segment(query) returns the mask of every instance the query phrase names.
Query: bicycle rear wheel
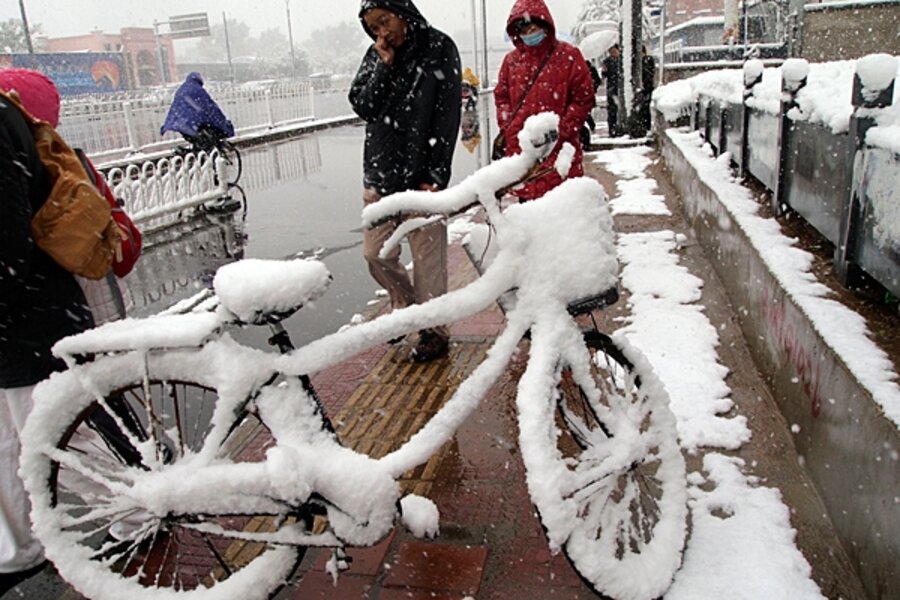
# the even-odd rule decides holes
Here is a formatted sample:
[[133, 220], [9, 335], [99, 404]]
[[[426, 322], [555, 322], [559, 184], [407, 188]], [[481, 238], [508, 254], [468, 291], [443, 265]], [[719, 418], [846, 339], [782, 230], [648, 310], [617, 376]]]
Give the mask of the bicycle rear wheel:
[[[590, 368], [581, 373], [567, 366], [560, 368], [557, 384], [551, 392], [556, 403], [556, 417], [550, 434], [558, 467], [564, 475], [555, 501], [566, 506], [568, 519], [562, 549], [581, 576], [597, 591], [618, 600], [647, 600], [660, 597], [669, 586], [680, 562], [686, 534], [687, 505], [685, 464], [678, 445], [675, 419], [669, 408], [667, 395], [646, 361], [630, 347], [597, 331], [586, 332], [584, 341], [591, 355]], [[546, 507], [536, 504], [551, 540], [564, 537], [550, 528], [557, 520], [543, 518]]]
[[34, 412], [24, 435], [23, 465], [27, 470], [26, 485], [32, 497], [34, 528], [61, 575], [85, 596], [98, 599], [155, 598], [165, 591], [179, 591], [179, 597], [197, 597], [265, 598], [287, 580], [303, 556], [306, 549], [237, 541], [230, 531], [266, 531], [273, 519], [254, 514], [217, 515], [185, 514], [157, 516], [135, 503], [128, 490], [187, 461], [247, 461], [260, 459], [263, 453], [250, 450], [252, 444], [262, 444], [261, 423], [247, 420], [234, 429], [221, 416], [220, 375], [209, 374], [209, 359], [197, 351], [178, 351], [148, 361], [149, 378], [144, 379], [144, 360], [134, 355], [107, 357], [77, 368], [96, 388], [93, 393], [84, 390], [72, 371], [59, 374], [38, 388]]

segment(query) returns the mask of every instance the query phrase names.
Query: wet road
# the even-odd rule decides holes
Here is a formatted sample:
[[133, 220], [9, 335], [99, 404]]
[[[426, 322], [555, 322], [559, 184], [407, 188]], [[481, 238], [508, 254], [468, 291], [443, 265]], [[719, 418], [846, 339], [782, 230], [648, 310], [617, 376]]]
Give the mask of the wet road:
[[[276, 258], [291, 256], [320, 256], [335, 277], [327, 294], [314, 305], [305, 308], [284, 323], [298, 345], [339, 329], [364, 309], [379, 288], [369, 275], [362, 257], [360, 223], [364, 127], [352, 126], [320, 131], [287, 141], [243, 150], [243, 173], [240, 183], [247, 195], [247, 214], [197, 214], [175, 226], [147, 236], [141, 261], [126, 281], [136, 303], [131, 315], [146, 317], [208, 286], [217, 267], [241, 257]], [[464, 115], [462, 139], [458, 140], [453, 166], [453, 182], [459, 181], [486, 162], [484, 145], [477, 133], [489, 130], [485, 120], [491, 116], [472, 112]], [[265, 331], [244, 333], [256, 344], [265, 335]]]

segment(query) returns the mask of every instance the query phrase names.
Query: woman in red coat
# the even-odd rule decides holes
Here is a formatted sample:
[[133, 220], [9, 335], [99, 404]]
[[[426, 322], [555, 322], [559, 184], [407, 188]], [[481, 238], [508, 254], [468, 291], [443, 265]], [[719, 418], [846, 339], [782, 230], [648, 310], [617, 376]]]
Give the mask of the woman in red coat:
[[[553, 166], [563, 142], [568, 142], [574, 146], [576, 151], [568, 177], [583, 176], [582, 156], [583, 152], [579, 139], [579, 130], [593, 106], [594, 98], [591, 76], [585, 60], [577, 48], [557, 39], [553, 18], [543, 0], [516, 0], [507, 21], [507, 32], [516, 47], [504, 57], [494, 94], [498, 123], [506, 138], [506, 156], [520, 152], [517, 136], [529, 116], [550, 110], [560, 116], [560, 143], [545, 161], [544, 166]], [[563, 179], [554, 171], [512, 192], [521, 199], [535, 199], [560, 184]]]

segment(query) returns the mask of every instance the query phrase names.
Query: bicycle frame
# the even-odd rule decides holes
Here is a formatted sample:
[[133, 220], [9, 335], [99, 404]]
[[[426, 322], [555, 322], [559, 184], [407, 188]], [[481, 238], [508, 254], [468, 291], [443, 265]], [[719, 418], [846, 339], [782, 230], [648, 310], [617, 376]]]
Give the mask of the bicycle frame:
[[[453, 213], [480, 201], [495, 229], [500, 250], [485, 272], [466, 287], [334, 333], [291, 351], [282, 339], [278, 356], [237, 344], [223, 329], [229, 323], [266, 323], [317, 297], [329, 277], [322, 264], [306, 261], [242, 261], [221, 267], [214, 280], [219, 306], [212, 299], [200, 300], [197, 313], [115, 323], [59, 342], [53, 350], [68, 360], [72, 375], [52, 378], [42, 388], [35, 413], [46, 419], [55, 398], [72, 400], [70, 412], [56, 418], [72, 420], [94, 400], [108, 408], [104, 394], [136, 380], [149, 389], [150, 372], [216, 390], [218, 398], [200, 449], [181, 453], [176, 464], [167, 463], [158, 443], [128, 434], [146, 469], [105, 478], [78, 456], [59, 451], [56, 441], [32, 418], [26, 427], [23, 472], [33, 471], [25, 482], [32, 494], [46, 490], [47, 458], [86, 479], [101, 479], [111, 499], [104, 509], [114, 513], [147, 511], [161, 520], [179, 516], [292, 515], [312, 504], [328, 514], [329, 528], [323, 533], [310, 533], [309, 523], [279, 523], [273, 532], [249, 532], [201, 520], [178, 523], [182, 528], [275, 545], [319, 546], [370, 545], [385, 537], [395, 525], [400, 497], [399, 476], [430, 458], [454, 434], [501, 375], [526, 333], [531, 332], [530, 358], [517, 390], [521, 450], [532, 496], [541, 513], [552, 551], [561, 548], [577, 533], [580, 496], [608, 483], [612, 473], [626, 474], [639, 466], [659, 436], [639, 429], [646, 419], [623, 417], [632, 407], [601, 404], [601, 390], [592, 373], [594, 360], [568, 308], [570, 303], [614, 288], [618, 276], [609, 215], [601, 185], [585, 178], [566, 181], [540, 199], [501, 210], [495, 191], [524, 176], [547, 152], [559, 119], [554, 114], [531, 117], [519, 139], [524, 152], [483, 168], [453, 188], [438, 192], [405, 192], [384, 198], [363, 211], [366, 223], [408, 212]], [[507, 324], [482, 361], [434, 416], [399, 449], [376, 460], [339, 444], [304, 378], [370, 347], [411, 332], [450, 323], [481, 312], [515, 288], [515, 304], [507, 313]], [[555, 449], [556, 383], [563, 367], [568, 368], [600, 422], [599, 441], [617, 438], [621, 443], [583, 461], [583, 468], [573, 472]], [[249, 406], [271, 433], [275, 443], [258, 463], [230, 462], [222, 451]], [[103, 357], [104, 389], [91, 380], [92, 364], [75, 366], [77, 355], [117, 351], [122, 354]], [[38, 497], [36, 528], [62, 529], [52, 503]], [[292, 286], [270, 284], [275, 266], [287, 270]], [[152, 434], [164, 424], [149, 417], [145, 426]], [[678, 526], [679, 518], [666, 517], [666, 527]], [[56, 561], [60, 546], [47, 549]], [[575, 261], [563, 257], [562, 250], [576, 254]], [[639, 356], [626, 356], [631, 365], [640, 362]]]
[[[584, 213], [586, 226], [580, 228], [588, 251], [599, 257], [609, 252], [592, 223], [601, 213], [582, 199], [597, 200], [597, 210], [603, 193], [598, 184], [582, 180], [568, 182], [542, 199], [501, 212], [495, 192], [497, 176], [486, 168], [450, 190], [433, 193], [407, 192], [388, 197], [367, 209], [369, 216], [402, 211], [420, 211], [425, 200], [449, 213], [479, 200], [490, 215], [502, 250], [482, 276], [464, 288], [319, 339], [276, 357], [240, 346], [227, 337], [207, 343], [200, 341], [221, 333], [221, 326], [235, 320], [226, 310], [190, 316], [200, 322], [199, 332], [175, 345], [203, 344], [200, 353], [221, 355], [209, 363], [227, 361], [234, 377], [255, 379], [256, 383], [217, 407], [223, 413], [213, 418], [219, 424], [237, 404], [255, 396], [261, 418], [270, 429], [283, 450], [257, 467], [211, 464], [232, 424], [218, 425], [197, 460], [191, 463], [191, 478], [180, 472], [158, 485], [172, 484], [163, 504], [150, 491], [135, 504], [150, 507], [156, 515], [197, 511], [209, 514], [228, 514], [238, 497], [245, 507], [252, 497], [262, 513], [285, 509], [282, 500], [305, 498], [312, 492], [307, 482], [314, 481], [319, 485], [328, 480], [328, 468], [318, 471], [312, 465], [327, 465], [329, 460], [308, 460], [309, 440], [297, 435], [295, 424], [317, 419], [315, 403], [297, 403], [278, 391], [281, 402], [268, 402], [276, 375], [298, 378], [314, 373], [372, 346], [407, 333], [459, 320], [485, 310], [511, 289], [517, 288], [517, 306], [507, 315], [508, 325], [488, 352], [488, 356], [461, 385], [443, 409], [401, 448], [376, 461], [369, 458], [370, 488], [388, 490], [387, 481], [428, 460], [463, 423], [504, 370], [527, 330], [539, 332], [571, 319], [565, 308], [569, 301], [608, 289], [614, 283], [615, 272], [588, 272], [580, 267], [565, 269], [556, 264], [527, 276], [517, 265], [539, 235], [553, 235], [574, 211]], [[508, 178], [521, 178], [547, 149], [524, 143], [525, 153], [498, 162]], [[200, 504], [195, 500], [212, 481], [224, 481], [220, 469], [242, 469], [239, 479], [222, 489], [221, 502]], [[355, 512], [359, 522], [381, 522], [371, 516], [392, 510], [398, 491], [389, 491], [380, 507], [375, 502]], [[575, 297], [547, 298], [545, 281], [552, 276], [565, 285]], [[372, 544], [380, 533], [344, 531], [340, 538], [355, 544]], [[555, 119], [549, 119], [524, 134], [541, 141], [555, 126]], [[318, 446], [316, 452], [332, 452], [345, 456], [357, 455], [335, 443]], [[279, 484], [278, 494], [273, 494], [272, 465], [278, 463], [278, 473], [294, 473]], [[334, 504], [343, 494], [339, 489], [315, 490]], [[334, 545], [335, 538], [300, 538], [307, 545]], [[591, 193], [569, 195], [570, 187], [587, 187]], [[57, 347], [59, 353], [72, 352], [70, 340]], [[554, 325], [546, 321], [545, 314], [553, 314]], [[308, 395], [300, 389], [291, 389], [294, 395]], [[87, 351], [99, 351], [103, 346], [88, 346]]]

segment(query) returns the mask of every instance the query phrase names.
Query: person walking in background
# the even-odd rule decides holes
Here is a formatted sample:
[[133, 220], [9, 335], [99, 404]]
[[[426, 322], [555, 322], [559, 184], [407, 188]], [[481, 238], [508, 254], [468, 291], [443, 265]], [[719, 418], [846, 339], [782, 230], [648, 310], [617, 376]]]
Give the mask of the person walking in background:
[[606, 82], [607, 106], [607, 116], [609, 137], [617, 137], [621, 134], [618, 122], [619, 91], [622, 69], [620, 49], [618, 44], [613, 44], [608, 51], [608, 56], [602, 61], [601, 72], [603, 78]]
[[[446, 188], [450, 179], [453, 153], [460, 127], [461, 109], [461, 63], [456, 45], [448, 36], [432, 27], [410, 0], [363, 0], [359, 13], [363, 28], [374, 41], [363, 58], [350, 90], [349, 99], [355, 113], [366, 122], [363, 203], [369, 204], [388, 194], [406, 190], [434, 191]], [[392, 309], [402, 308], [444, 294], [447, 289], [447, 223], [437, 223], [413, 232], [408, 236], [413, 262], [412, 281], [400, 260], [400, 247], [395, 248], [385, 259], [378, 256], [383, 244], [401, 223], [394, 220], [364, 232], [363, 253], [373, 278], [389, 293]], [[449, 349], [449, 330], [441, 327], [422, 331], [411, 355], [412, 361], [425, 362], [445, 356]]]
[[593, 92], [593, 101], [591, 109], [588, 113], [585, 122], [580, 129], [580, 139], [583, 147], [587, 152], [590, 148], [592, 132], [596, 131], [596, 123], [593, 117], [592, 112], [596, 105], [596, 93], [602, 82], [602, 80], [598, 71], [591, 61], [587, 61], [587, 65], [590, 72]]
[[462, 77], [462, 93], [463, 109], [467, 111], [472, 111], [476, 109], [478, 100], [480, 80], [471, 69], [470, 67], [465, 67]]
[[160, 131], [160, 136], [169, 131], [178, 132], [197, 149], [209, 152], [223, 140], [234, 135], [234, 126], [206, 90], [201, 74], [197, 72], [191, 72], [175, 92], [171, 105]]
[[654, 87], [656, 68], [656, 62], [654, 57], [646, 51], [646, 46], [642, 46], [641, 71], [641, 78], [642, 84], [638, 117], [639, 131], [640, 135], [645, 135], [652, 129], [652, 118], [651, 111], [652, 95]]
[[558, 145], [539, 168], [540, 175], [511, 192], [521, 199], [527, 200], [540, 197], [564, 180], [552, 167], [564, 142], [568, 142], [577, 149], [567, 178], [583, 175], [582, 155], [583, 151], [578, 133], [593, 105], [594, 97], [591, 76], [586, 62], [580, 51], [572, 45], [557, 39], [554, 21], [543, 0], [517, 0], [509, 13], [506, 30], [515, 47], [503, 59], [494, 93], [498, 124], [505, 141], [505, 156], [515, 155], [520, 151], [517, 136], [529, 116], [550, 110], [560, 116]]
[[[64, 269], [35, 245], [31, 232], [31, 219], [47, 199], [50, 192], [50, 176], [40, 161], [29, 124], [15, 103], [6, 96], [0, 94], [0, 187], [3, 197], [0, 207], [0, 582], [0, 592], [39, 569], [44, 560], [42, 547], [32, 534], [29, 516], [30, 505], [18, 473], [20, 445], [19, 436], [32, 406], [32, 392], [36, 384], [64, 366], [62, 362], [52, 356], [50, 349], [59, 339], [85, 330], [93, 326], [92, 316], [75, 276]], [[15, 91], [26, 104], [34, 89], [23, 87]]]

